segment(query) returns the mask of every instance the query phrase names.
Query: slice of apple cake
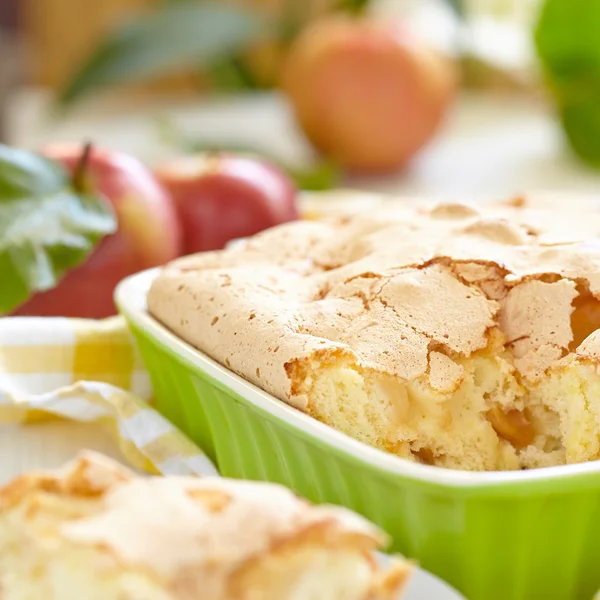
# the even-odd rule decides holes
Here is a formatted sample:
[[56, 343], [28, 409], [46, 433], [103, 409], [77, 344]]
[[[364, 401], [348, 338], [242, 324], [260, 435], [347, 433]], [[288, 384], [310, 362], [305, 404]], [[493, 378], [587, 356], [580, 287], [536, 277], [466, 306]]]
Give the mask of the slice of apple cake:
[[280, 485], [213, 478], [173, 477], [140, 477], [100, 455], [86, 451], [59, 471], [27, 473], [0, 489], [0, 595], [3, 600], [298, 600], [397, 600], [409, 577], [413, 566], [403, 559], [394, 558], [387, 569], [381, 569], [374, 552], [387, 540], [381, 531], [361, 517], [342, 507], [312, 506]]

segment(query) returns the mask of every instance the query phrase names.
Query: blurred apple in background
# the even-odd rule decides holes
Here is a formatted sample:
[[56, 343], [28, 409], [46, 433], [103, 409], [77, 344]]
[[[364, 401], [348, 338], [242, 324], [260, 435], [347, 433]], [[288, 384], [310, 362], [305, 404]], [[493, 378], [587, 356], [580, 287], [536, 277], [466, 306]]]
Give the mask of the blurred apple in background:
[[456, 68], [448, 58], [442, 56], [415, 37], [399, 21], [385, 22], [340, 16], [321, 19], [301, 33], [292, 45], [282, 73], [282, 86], [291, 103], [300, 126], [316, 148], [342, 165], [353, 170], [367, 172], [383, 172], [402, 167], [433, 135], [441, 122], [453, 96], [457, 82]]
[[[84, 263], [68, 272], [55, 288], [35, 295], [15, 311], [14, 315], [67, 316], [91, 318], [101, 318], [115, 314], [115, 309], [112, 297], [114, 288], [121, 279], [130, 274], [172, 260], [180, 254], [181, 234], [176, 212], [171, 199], [148, 169], [138, 160], [132, 156], [103, 148], [92, 148], [82, 174], [89, 189], [98, 191], [106, 197], [114, 207], [118, 220], [118, 230], [116, 234], [105, 237]], [[59, 161], [73, 173], [81, 160], [84, 147], [80, 144], [52, 144], [41, 149], [41, 153], [47, 157]]]
[[155, 170], [155, 174], [174, 199], [183, 231], [185, 254], [223, 248], [229, 240], [251, 235], [269, 227], [299, 218], [298, 209], [296, 205], [296, 188], [286, 173], [276, 166], [265, 160], [249, 156], [217, 153], [205, 153], [180, 157], [160, 165]]

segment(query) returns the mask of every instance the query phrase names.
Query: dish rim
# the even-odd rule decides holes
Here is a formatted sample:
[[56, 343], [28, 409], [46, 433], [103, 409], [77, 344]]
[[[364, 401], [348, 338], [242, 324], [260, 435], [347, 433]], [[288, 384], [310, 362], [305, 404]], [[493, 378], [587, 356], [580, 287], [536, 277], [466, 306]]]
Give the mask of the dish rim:
[[147, 311], [146, 296], [152, 281], [160, 271], [160, 267], [145, 270], [125, 278], [116, 287], [114, 297], [118, 309], [124, 316], [172, 351], [259, 409], [329, 446], [377, 470], [439, 486], [466, 489], [496, 488], [509, 485], [521, 487], [530, 484], [585, 477], [597, 475], [600, 488], [600, 460], [582, 463], [516, 471], [501, 471], [473, 472], [416, 463], [385, 452], [353, 438], [319, 421], [282, 401], [246, 380], [178, 337], [155, 319]]

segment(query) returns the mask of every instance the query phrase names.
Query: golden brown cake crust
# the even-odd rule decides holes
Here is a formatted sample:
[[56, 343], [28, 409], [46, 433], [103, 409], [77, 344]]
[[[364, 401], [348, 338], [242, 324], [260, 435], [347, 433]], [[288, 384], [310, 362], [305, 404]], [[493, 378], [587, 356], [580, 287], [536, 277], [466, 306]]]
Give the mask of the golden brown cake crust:
[[[573, 341], [569, 320], [577, 284], [600, 294], [600, 245], [595, 240], [600, 231], [600, 219], [590, 218], [589, 212], [599, 208], [583, 200], [575, 212], [564, 198], [531, 197], [491, 205], [481, 209], [459, 204], [442, 204], [426, 210], [398, 207], [355, 217], [283, 225], [228, 250], [189, 257], [172, 263], [155, 281], [148, 296], [149, 311], [181, 337], [280, 398], [294, 401], [284, 367], [291, 360], [309, 357], [315, 352], [351, 353], [359, 362], [409, 380], [427, 371], [431, 351], [440, 347], [450, 354], [468, 355], [486, 346], [488, 329], [499, 325], [518, 359], [517, 367], [524, 374], [535, 375], [552, 364]], [[531, 300], [544, 296], [544, 304]], [[502, 312], [498, 302], [505, 299]]]

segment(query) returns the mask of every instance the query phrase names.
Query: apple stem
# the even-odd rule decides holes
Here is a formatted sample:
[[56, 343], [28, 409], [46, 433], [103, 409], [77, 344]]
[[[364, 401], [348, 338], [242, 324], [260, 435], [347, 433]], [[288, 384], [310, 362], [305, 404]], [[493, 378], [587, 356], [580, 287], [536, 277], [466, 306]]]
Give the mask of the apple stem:
[[73, 173], [72, 180], [72, 184], [76, 191], [83, 193], [86, 187], [86, 181], [85, 177], [93, 145], [91, 142], [87, 142], [84, 146], [81, 155]]

